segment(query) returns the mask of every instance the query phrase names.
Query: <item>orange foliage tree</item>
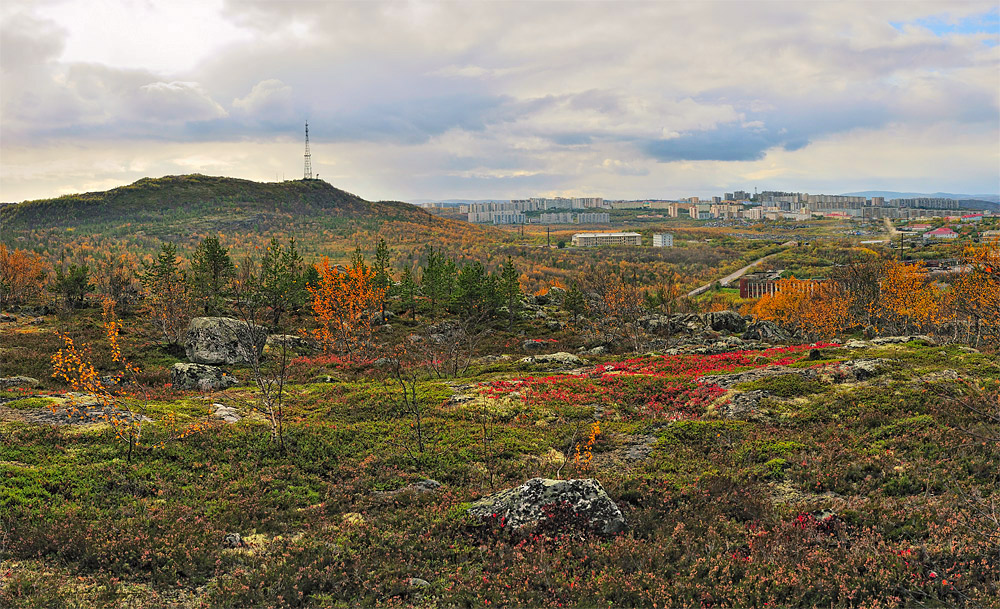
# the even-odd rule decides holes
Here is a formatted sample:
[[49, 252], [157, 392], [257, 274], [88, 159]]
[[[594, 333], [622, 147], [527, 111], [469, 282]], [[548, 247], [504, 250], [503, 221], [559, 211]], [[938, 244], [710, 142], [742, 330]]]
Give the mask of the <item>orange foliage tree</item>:
[[358, 255], [349, 267], [335, 267], [330, 265], [329, 259], [325, 257], [316, 267], [319, 274], [319, 282], [314, 286], [307, 286], [312, 298], [312, 305], [318, 328], [312, 332], [327, 352], [334, 351], [353, 357], [360, 356], [368, 346], [371, 333], [371, 322], [385, 296], [385, 286], [376, 284], [375, 271], [365, 265]]
[[913, 330], [924, 331], [941, 319], [941, 293], [928, 278], [926, 270], [921, 264], [905, 264], [892, 260], [886, 260], [883, 269], [883, 275], [879, 284], [879, 298], [873, 305], [870, 315], [877, 333], [903, 333]]
[[5, 244], [0, 244], [0, 306], [7, 306], [21, 304], [39, 295], [43, 289], [51, 268], [49, 264], [38, 254], [18, 249], [9, 250]]
[[[995, 344], [1000, 344], [1000, 241], [993, 240], [981, 245], [969, 245], [962, 253], [962, 263], [966, 269], [952, 284], [952, 288], [946, 299], [949, 309], [962, 318], [967, 329], [967, 340], [978, 345], [983, 338]], [[956, 324], [956, 336], [960, 324]]]
[[779, 280], [774, 294], [766, 294], [759, 299], [750, 312], [755, 318], [770, 321], [806, 337], [819, 338], [831, 338], [846, 328], [849, 323], [848, 313], [850, 305], [849, 295], [838, 283], [799, 280], [792, 277]]

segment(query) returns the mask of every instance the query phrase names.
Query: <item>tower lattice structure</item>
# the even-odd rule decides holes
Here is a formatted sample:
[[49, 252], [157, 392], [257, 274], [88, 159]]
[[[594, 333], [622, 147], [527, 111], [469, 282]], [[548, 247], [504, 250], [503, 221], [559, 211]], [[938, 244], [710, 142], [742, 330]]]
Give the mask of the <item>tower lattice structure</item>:
[[306, 120], [305, 127], [305, 143], [304, 166], [304, 179], [309, 180], [313, 179], [313, 174], [311, 160], [311, 155], [309, 141], [309, 134], [308, 123]]

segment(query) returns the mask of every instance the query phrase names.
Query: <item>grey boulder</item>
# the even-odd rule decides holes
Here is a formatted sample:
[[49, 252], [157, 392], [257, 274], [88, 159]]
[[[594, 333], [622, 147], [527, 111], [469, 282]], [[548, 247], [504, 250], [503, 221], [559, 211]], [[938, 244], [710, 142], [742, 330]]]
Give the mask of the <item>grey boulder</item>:
[[205, 391], [214, 391], [228, 388], [238, 384], [238, 380], [226, 373], [220, 368], [201, 364], [185, 363], [177, 363], [172, 366], [171, 382], [176, 389], [195, 389]]
[[248, 356], [255, 352], [259, 358], [267, 340], [267, 332], [264, 327], [254, 324], [248, 325], [236, 319], [223, 317], [199, 317], [191, 320], [185, 340], [186, 356], [192, 363], [213, 365], [250, 363]]
[[598, 481], [593, 479], [581, 479], [561, 480], [534, 478], [521, 485], [478, 500], [467, 510], [470, 515], [485, 523], [497, 523], [507, 530], [515, 531], [522, 527], [547, 521], [553, 509], [568, 509], [575, 518], [582, 520], [593, 531], [607, 535], [625, 531], [626, 524], [623, 514]]

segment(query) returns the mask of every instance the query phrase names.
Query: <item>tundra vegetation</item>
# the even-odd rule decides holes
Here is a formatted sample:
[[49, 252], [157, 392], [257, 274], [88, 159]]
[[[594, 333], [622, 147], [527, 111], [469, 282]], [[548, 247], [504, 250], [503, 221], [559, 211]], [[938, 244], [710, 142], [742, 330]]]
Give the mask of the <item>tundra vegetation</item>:
[[[0, 605], [14, 607], [692, 606], [995, 607], [1000, 596], [1000, 261], [997, 244], [967, 241], [922, 249], [958, 260], [955, 271], [936, 274], [889, 251], [841, 241], [826, 221], [805, 226], [813, 245], [786, 246], [791, 228], [771, 242], [734, 238], [692, 221], [675, 229], [690, 245], [667, 251], [546, 247], [542, 238], [462, 225], [393, 203], [369, 203], [318, 182], [275, 186], [192, 176], [140, 182], [125, 189], [33, 203], [7, 214], [0, 254], [0, 370]], [[768, 253], [796, 265], [775, 295], [745, 302], [722, 288], [689, 300], [686, 291]], [[599, 493], [600, 519], [558, 493]], [[536, 504], [497, 511], [487, 509], [535, 497]], [[134, 226], [118, 233], [116, 213]]]

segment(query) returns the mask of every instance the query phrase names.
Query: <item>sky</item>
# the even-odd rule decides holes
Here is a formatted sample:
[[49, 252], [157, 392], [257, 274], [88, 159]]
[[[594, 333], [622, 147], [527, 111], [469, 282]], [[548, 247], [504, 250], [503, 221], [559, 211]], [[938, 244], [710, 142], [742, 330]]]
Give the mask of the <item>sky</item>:
[[368, 2], [177, 0], [3, 0], [0, 17], [0, 201], [17, 201], [112, 188], [149, 176], [201, 173], [268, 181], [302, 178], [304, 121], [309, 120], [314, 173], [327, 182], [371, 200], [523, 198], [533, 196], [602, 196], [606, 198], [669, 198], [719, 195], [739, 189], [834, 193], [867, 190], [988, 194], [1000, 192], [1000, 14], [995, 1], [893, 2], [768, 1], [764, 2]]

